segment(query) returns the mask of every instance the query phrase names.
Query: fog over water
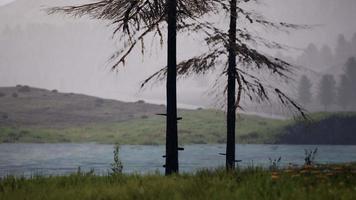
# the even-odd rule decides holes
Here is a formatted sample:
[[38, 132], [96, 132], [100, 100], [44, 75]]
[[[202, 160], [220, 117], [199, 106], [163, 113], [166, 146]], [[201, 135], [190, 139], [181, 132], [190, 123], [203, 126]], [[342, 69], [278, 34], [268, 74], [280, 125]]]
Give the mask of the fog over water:
[[[161, 48], [156, 42], [152, 43], [153, 50], [141, 58], [140, 49], [136, 49], [128, 59], [127, 64], [119, 69], [117, 73], [111, 71], [107, 59], [116, 48], [116, 44], [111, 37], [111, 30], [102, 22], [85, 19], [76, 19], [59, 15], [47, 16], [43, 9], [51, 6], [79, 4], [87, 1], [79, 0], [15, 0], [0, 0], [0, 86], [12, 86], [19, 84], [68, 92], [82, 93], [107, 98], [129, 101], [144, 99], [151, 102], [164, 103], [165, 99], [165, 93], [164, 84], [140, 90], [139, 87], [142, 80], [165, 65], [165, 47]], [[338, 34], [344, 34], [346, 39], [350, 41], [356, 30], [356, 25], [353, 21], [356, 17], [356, 1], [352, 0], [267, 0], [253, 9], [262, 11], [266, 16], [276, 20], [300, 24], [320, 25], [311, 30], [300, 30], [295, 33], [285, 34], [272, 31], [262, 35], [294, 47], [291, 51], [281, 53], [297, 58], [310, 43], [314, 43], [319, 48], [324, 45], [329, 45], [332, 49], [336, 47]], [[213, 82], [213, 74], [206, 77], [197, 77], [187, 80], [180, 81], [178, 89], [178, 103], [200, 106], [214, 106], [215, 98], [209, 94], [209, 87]], [[202, 51], [201, 47], [202, 42], [197, 34], [192, 37], [185, 35], [178, 38], [178, 59], [183, 59]], [[151, 41], [147, 40], [145, 46], [151, 46]], [[278, 52], [269, 52], [273, 55]], [[313, 71], [321, 71], [314, 68]]]

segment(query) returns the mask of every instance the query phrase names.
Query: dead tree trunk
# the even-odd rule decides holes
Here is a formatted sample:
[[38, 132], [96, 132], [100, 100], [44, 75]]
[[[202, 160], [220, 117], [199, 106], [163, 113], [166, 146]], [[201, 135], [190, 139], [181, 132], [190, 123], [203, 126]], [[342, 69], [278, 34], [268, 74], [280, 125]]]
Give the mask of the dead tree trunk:
[[176, 86], [176, 78], [177, 74], [176, 69], [177, 64], [176, 57], [176, 34], [177, 4], [177, 0], [167, 0], [168, 18], [167, 17], [168, 29], [168, 60], [167, 67], [168, 65], [167, 78], [166, 92], [167, 98], [167, 107], [166, 130], [166, 157], [165, 174], [168, 175], [174, 173], [178, 173], [179, 168], [178, 161], [178, 145], [177, 122], [177, 109]]
[[227, 170], [235, 169], [235, 134], [236, 112], [236, 96], [235, 92], [236, 88], [236, 48], [235, 50], [236, 44], [236, 30], [237, 10], [236, 8], [237, 4], [237, 0], [230, 0], [230, 18], [229, 41], [229, 60], [227, 74], [228, 78], [227, 101], [227, 135], [226, 158], [226, 166]]

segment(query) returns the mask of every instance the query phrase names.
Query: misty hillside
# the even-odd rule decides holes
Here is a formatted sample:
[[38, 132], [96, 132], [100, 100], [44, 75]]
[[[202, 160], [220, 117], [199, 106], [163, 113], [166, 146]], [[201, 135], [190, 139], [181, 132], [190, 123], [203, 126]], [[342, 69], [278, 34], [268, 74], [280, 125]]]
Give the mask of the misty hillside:
[[110, 122], [121, 122], [126, 120], [148, 116], [163, 112], [166, 107], [157, 105], [147, 104], [142, 101], [134, 103], [130, 103], [113, 100], [108, 100], [84, 95], [69, 93], [61, 93], [56, 90], [51, 91], [43, 89], [39, 89], [26, 86], [18, 86], [16, 87], [0, 87], [0, 126], [6, 125], [10, 125], [52, 127], [71, 127], [93, 123]]
[[[140, 99], [147, 99], [158, 102], [164, 102], [164, 87], [154, 87], [137, 95], [137, 91], [141, 82], [151, 74], [165, 65], [165, 60], [158, 44], [152, 52], [147, 52], [145, 59], [138, 59], [136, 55], [140, 53], [140, 49], [135, 49], [133, 57], [128, 58], [127, 67], [120, 68], [120, 73], [111, 73], [108, 59], [117, 48], [116, 40], [111, 38], [112, 34], [105, 21], [90, 20], [86, 18], [74, 18], [62, 15], [47, 15], [44, 9], [54, 6], [59, 6], [80, 4], [91, 0], [16, 0], [8, 4], [0, 7], [0, 86], [9, 86], [20, 84], [30, 85], [42, 88], [57, 88], [61, 91], [68, 91], [88, 94], [113, 99], [124, 99], [128, 101], [136, 101]], [[323, 24], [324, 20], [329, 23], [333, 18], [332, 25], [324, 28], [333, 30], [329, 37], [323, 39], [333, 44], [337, 34], [344, 31], [340, 27], [345, 18], [353, 18], [344, 10], [350, 8], [351, 0], [344, 0], [337, 3], [331, 0], [324, 1], [321, 5], [318, 0], [312, 1], [302, 0], [306, 2], [302, 3], [291, 0], [268, 0], [265, 7], [261, 7], [273, 18], [293, 22], [317, 24]], [[178, 83], [179, 103], [209, 107], [213, 106], [217, 103], [214, 98], [205, 94], [212, 92], [208, 90], [215, 80], [215, 76], [211, 75], [211, 77], [205, 76], [199, 80], [185, 80]], [[310, 42], [318, 43], [321, 34], [314, 31], [326, 31], [320, 29], [306, 32], [299, 36], [291, 38], [286, 36], [271, 34], [281, 39], [281, 43], [292, 42], [291, 46], [297, 46], [303, 48]], [[194, 43], [186, 36], [178, 49], [178, 59], [186, 58], [197, 53], [197, 49], [201, 49], [200, 42]], [[321, 75], [317, 69], [297, 72], [309, 75], [312, 80], [319, 80]], [[296, 9], [307, 12], [301, 17], [295, 16], [286, 9], [281, 8], [292, 8], [297, 13]], [[349, 40], [354, 24], [349, 24], [346, 38]], [[315, 9], [325, 12], [322, 16], [315, 16]], [[290, 95], [295, 96], [295, 90], [287, 88]], [[295, 56], [303, 52], [285, 52]], [[277, 105], [274, 113], [280, 114]], [[308, 4], [308, 8], [303, 7], [305, 3]], [[334, 45], [328, 44], [332, 50]], [[256, 110], [251, 109], [247, 111], [255, 112]], [[272, 81], [270, 84], [280, 84]], [[310, 19], [317, 20], [311, 23]]]
[[[85, 95], [69, 93], [62, 93], [55, 90], [49, 90], [34, 88], [26, 86], [19, 86], [15, 87], [0, 87], [0, 143], [35, 142], [87, 142], [133, 144], [165, 144], [165, 122], [164, 117], [155, 115], [166, 111], [164, 106], [148, 104], [141, 101], [130, 103], [120, 101], [103, 99]], [[275, 119], [243, 114], [238, 114], [236, 130], [238, 143], [252, 143], [257, 144], [261, 143], [276, 144], [356, 144], [355, 126], [356, 122], [356, 113], [317, 113], [310, 116], [312, 120], [309, 125], [302, 121]], [[196, 110], [180, 110], [178, 115], [184, 119], [179, 123], [180, 144], [213, 144], [226, 142], [226, 134], [225, 113], [219, 110], [200, 109]]]

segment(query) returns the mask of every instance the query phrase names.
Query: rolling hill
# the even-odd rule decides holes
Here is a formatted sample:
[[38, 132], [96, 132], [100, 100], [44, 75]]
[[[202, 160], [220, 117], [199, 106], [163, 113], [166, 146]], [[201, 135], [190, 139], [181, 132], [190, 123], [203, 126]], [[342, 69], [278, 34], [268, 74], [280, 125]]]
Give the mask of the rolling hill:
[[[87, 142], [156, 145], [165, 143], [165, 122], [164, 117], [155, 114], [165, 112], [165, 106], [148, 104], [143, 101], [133, 102], [125, 102], [114, 100], [109, 100], [85, 95], [69, 93], [61, 93], [56, 90], [47, 90], [23, 86], [0, 88], [0, 142], [13, 143], [61, 143], [74, 142], [78, 143]], [[272, 144], [342, 144], [351, 145], [356, 144], [355, 126], [356, 122], [356, 113], [315, 113], [310, 115], [311, 121], [273, 119], [252, 115], [238, 114], [237, 121], [237, 143]], [[225, 127], [225, 112], [207, 109], [187, 110], [181, 110], [177, 113], [184, 119], [179, 124], [179, 138], [181, 144], [213, 144], [226, 142]]]
[[49, 91], [49, 90], [34, 88], [27, 86], [18, 86], [16, 87], [4, 87], [0, 88], [0, 126], [15, 126], [19, 125], [23, 127], [33, 127], [60, 128], [81, 126], [93, 123], [113, 123], [125, 121], [146, 116], [153, 115], [157, 113], [161, 113], [165, 110], [164, 106], [148, 104], [143, 101], [132, 103], [97, 98], [85, 95], [69, 93], [61, 93], [56, 90]]

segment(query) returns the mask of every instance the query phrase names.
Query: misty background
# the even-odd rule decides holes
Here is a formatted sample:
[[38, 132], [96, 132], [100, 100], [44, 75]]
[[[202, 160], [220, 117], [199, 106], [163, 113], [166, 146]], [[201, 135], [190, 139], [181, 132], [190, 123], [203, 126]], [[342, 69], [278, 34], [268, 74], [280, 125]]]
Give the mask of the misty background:
[[[152, 43], [154, 48], [142, 57], [139, 48], [127, 59], [127, 64], [116, 72], [111, 71], [108, 59], [115, 50], [118, 45], [112, 35], [112, 30], [104, 21], [97, 21], [85, 18], [75, 19], [67, 16], [57, 15], [48, 16], [44, 9], [54, 6], [78, 4], [89, 1], [79, 0], [0, 0], [0, 86], [28, 85], [52, 90], [56, 89], [62, 92], [73, 92], [126, 101], [136, 101], [142, 99], [148, 102], [161, 104], [165, 102], [165, 87], [164, 83], [140, 90], [141, 81], [164, 66], [166, 61], [165, 47], [161, 47]], [[316, 25], [313, 29], [296, 31], [288, 34], [275, 31], [269, 31], [263, 36], [287, 45], [291, 47], [288, 51], [267, 52], [299, 65], [304, 66], [295, 77], [295, 83], [290, 83], [290, 94], [299, 99], [298, 89], [300, 77], [305, 74], [310, 81], [313, 101], [306, 107], [311, 110], [323, 110], [324, 106], [317, 101], [320, 85], [323, 75], [333, 74], [337, 86], [340, 77], [344, 72], [344, 66], [350, 56], [356, 56], [356, 24], [352, 22], [356, 17], [356, 0], [267, 0], [251, 9], [260, 10], [269, 18], [276, 21], [283, 21], [291, 23]], [[205, 77], [194, 77], [187, 80], [180, 80], [178, 87], [178, 101], [181, 107], [216, 107], [216, 99], [209, 91], [216, 76], [210, 75]], [[198, 36], [190, 37], [185, 35], [178, 38], [178, 60], [184, 59], [199, 52], [203, 44]], [[256, 111], [273, 112], [251, 105], [248, 111]], [[328, 110], [339, 110], [339, 106], [331, 106]], [[149, 40], [145, 45], [151, 45]]]

